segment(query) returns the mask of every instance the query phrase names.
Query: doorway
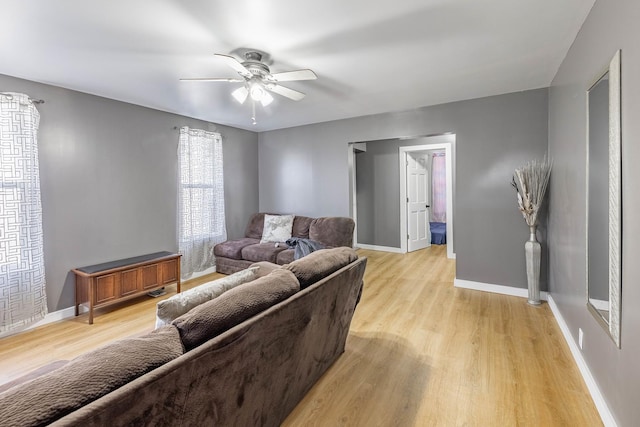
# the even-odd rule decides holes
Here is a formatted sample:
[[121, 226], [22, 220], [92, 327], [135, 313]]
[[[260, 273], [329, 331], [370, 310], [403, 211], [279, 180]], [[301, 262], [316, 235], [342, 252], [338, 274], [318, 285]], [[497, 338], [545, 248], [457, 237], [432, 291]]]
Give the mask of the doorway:
[[[400, 196], [399, 200], [400, 206], [400, 218], [401, 252], [411, 251], [413, 247], [411, 241], [420, 237], [424, 224], [417, 222], [417, 229], [412, 228], [415, 220], [411, 211], [410, 190], [408, 182], [414, 179], [410, 170], [413, 159], [435, 150], [444, 151], [446, 168], [446, 226], [447, 258], [455, 258], [454, 235], [453, 196], [454, 192], [453, 173], [453, 149], [456, 135], [451, 134], [439, 136], [422, 138], [424, 145], [399, 146], [400, 178]], [[429, 228], [428, 221], [426, 227]]]
[[406, 200], [407, 196], [406, 183], [406, 152], [412, 153], [441, 151], [445, 153], [446, 165], [446, 224], [442, 224], [442, 235], [446, 232], [447, 254], [448, 258], [455, 258], [455, 251], [453, 243], [453, 225], [455, 161], [455, 134], [441, 134], [439, 135], [411, 137], [355, 142], [348, 143], [348, 157], [350, 189], [349, 193], [350, 215], [356, 223], [354, 234], [354, 244], [360, 248], [400, 253], [406, 253], [408, 249], [407, 232], [408, 224]]

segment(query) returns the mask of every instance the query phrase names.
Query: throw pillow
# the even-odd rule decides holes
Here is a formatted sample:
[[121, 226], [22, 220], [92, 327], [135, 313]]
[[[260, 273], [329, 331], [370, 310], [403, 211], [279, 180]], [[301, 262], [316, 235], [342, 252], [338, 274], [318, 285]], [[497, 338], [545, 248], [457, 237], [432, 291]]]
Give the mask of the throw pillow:
[[203, 304], [174, 320], [172, 324], [176, 326], [187, 351], [194, 348], [278, 303], [286, 299], [300, 290], [300, 285], [294, 274], [284, 269], [276, 269], [268, 275], [237, 287], [225, 293], [219, 297]]
[[253, 280], [257, 278], [258, 267], [252, 267], [235, 273], [226, 277], [209, 282], [180, 293], [157, 303], [156, 324], [156, 328], [169, 324], [175, 319], [201, 304], [206, 302], [219, 296], [225, 292], [239, 285]]
[[261, 243], [274, 242], [284, 242], [292, 237], [292, 232], [294, 217], [294, 215], [273, 215], [265, 214], [263, 232], [261, 240]]

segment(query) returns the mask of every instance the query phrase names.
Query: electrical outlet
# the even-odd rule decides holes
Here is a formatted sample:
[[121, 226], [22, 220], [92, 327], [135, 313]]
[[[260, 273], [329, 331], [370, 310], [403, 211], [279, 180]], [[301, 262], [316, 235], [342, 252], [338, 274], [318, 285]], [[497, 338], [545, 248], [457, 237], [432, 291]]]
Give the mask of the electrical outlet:
[[578, 342], [579, 346], [582, 351], [583, 348], [583, 336], [584, 338], [583, 330], [580, 328], [579, 327]]

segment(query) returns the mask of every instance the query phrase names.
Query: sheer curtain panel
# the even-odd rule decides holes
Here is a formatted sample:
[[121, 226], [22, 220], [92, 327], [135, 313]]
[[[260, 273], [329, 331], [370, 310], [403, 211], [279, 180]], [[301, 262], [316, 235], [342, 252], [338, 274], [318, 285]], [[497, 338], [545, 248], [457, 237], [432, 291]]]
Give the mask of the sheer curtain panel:
[[437, 222], [446, 223], [446, 159], [444, 153], [434, 153], [432, 161], [432, 221]]
[[181, 278], [187, 278], [195, 272], [203, 271], [216, 265], [213, 250], [215, 245], [226, 240], [222, 139], [219, 133], [189, 128], [185, 126], [180, 129], [180, 133], [178, 155], [179, 159], [178, 214], [179, 251], [182, 255], [181, 266]]
[[39, 113], [27, 95], [15, 93], [1, 93], [0, 98], [0, 332], [9, 331], [42, 319], [47, 313], [43, 248], [42, 215], [39, 176], [37, 133], [39, 122]]

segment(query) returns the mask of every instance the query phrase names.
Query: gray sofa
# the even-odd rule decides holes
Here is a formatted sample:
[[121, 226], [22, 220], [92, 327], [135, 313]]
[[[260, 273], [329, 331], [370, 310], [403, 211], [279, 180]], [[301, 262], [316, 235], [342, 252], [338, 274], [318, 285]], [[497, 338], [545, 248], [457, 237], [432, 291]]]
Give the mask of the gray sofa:
[[[226, 241], [215, 246], [214, 251], [216, 258], [216, 271], [225, 274], [230, 274], [246, 268], [256, 262], [266, 261], [280, 265], [288, 264], [294, 260], [294, 249], [288, 249], [286, 244], [260, 243], [263, 231], [265, 213], [256, 213], [250, 218], [245, 231], [245, 238]], [[330, 217], [312, 218], [304, 216], [295, 216], [293, 223], [292, 237], [315, 240], [327, 248], [340, 247], [353, 247], [353, 235], [355, 224], [351, 218], [341, 217]]]
[[165, 326], [148, 335], [120, 340], [88, 353], [49, 373], [0, 393], [0, 423], [4, 426], [155, 426], [277, 426], [281, 423], [320, 377], [343, 352], [351, 320], [362, 289], [366, 258], [359, 258], [351, 248], [336, 248], [317, 251], [286, 266], [258, 263], [264, 272], [253, 281], [240, 285], [197, 307]]

